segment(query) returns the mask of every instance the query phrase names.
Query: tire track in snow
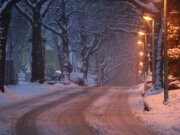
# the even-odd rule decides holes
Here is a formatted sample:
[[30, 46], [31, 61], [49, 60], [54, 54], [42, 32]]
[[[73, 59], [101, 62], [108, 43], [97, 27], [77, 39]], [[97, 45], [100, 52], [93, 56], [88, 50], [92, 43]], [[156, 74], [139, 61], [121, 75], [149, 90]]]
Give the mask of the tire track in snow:
[[143, 125], [132, 113], [128, 106], [128, 89], [122, 88], [115, 88], [115, 87], [109, 90], [111, 91], [104, 96], [103, 96], [98, 100], [94, 103], [92, 105], [88, 110], [90, 113], [90, 115], [86, 115], [87, 120], [92, 128], [96, 131], [101, 135], [154, 135], [154, 133], [150, 131], [145, 127]]
[[[41, 106], [35, 109], [30, 111], [25, 114], [17, 121], [16, 126], [16, 134], [19, 135], [40, 135], [39, 130], [38, 132], [38, 127], [36, 127], [36, 121], [41, 114], [49, 110], [50, 109], [54, 109], [52, 108], [56, 107], [61, 104], [64, 103], [69, 102], [67, 101], [74, 99], [72, 98], [77, 98], [78, 96], [87, 95], [90, 90], [90, 89], [86, 90], [82, 90], [82, 91], [71, 94], [66, 97], [64, 97], [60, 99], [49, 103]], [[66, 113], [65, 111], [64, 113]], [[68, 126], [67, 128], [69, 128]]]
[[57, 120], [58, 124], [62, 129], [61, 129], [60, 133], [64, 132], [63, 135], [95, 135], [97, 134], [89, 125], [85, 118], [85, 114], [84, 114], [89, 106], [101, 96], [106, 93], [107, 89], [108, 88], [95, 88], [89, 91], [88, 91], [87, 95], [83, 95], [78, 97], [78, 98], [71, 100], [69, 106], [62, 111], [60, 113]]
[[66, 95], [75, 91], [77, 92], [77, 88], [66, 88], [59, 90], [58, 90], [51, 92], [46, 93], [48, 94], [42, 94], [44, 95], [37, 96], [33, 98], [29, 98], [12, 104], [1, 107], [0, 108], [0, 129], [2, 133], [2, 134], [6, 134], [7, 131], [8, 135], [10, 133], [14, 134], [14, 125], [15, 125], [18, 118], [22, 116], [22, 115], [28, 111], [29, 111], [35, 108], [36, 106], [36, 108], [41, 105], [44, 104], [48, 103], [50, 98], [52, 98], [54, 100], [53, 98], [57, 99], [58, 98]]
[[46, 94], [42, 94], [44, 95], [37, 96], [33, 98], [27, 99], [13, 104], [5, 106], [0, 108], [0, 113], [5, 112], [11, 110], [13, 110], [14, 113], [15, 110], [19, 111], [19, 109], [26, 108], [27, 106], [28, 105], [36, 103], [42, 101], [42, 100], [47, 98], [51, 96], [53, 96], [64, 93], [65, 92], [67, 92], [67, 89], [65, 89], [61, 90], [60, 91], [58, 90], [53, 92], [49, 92]]

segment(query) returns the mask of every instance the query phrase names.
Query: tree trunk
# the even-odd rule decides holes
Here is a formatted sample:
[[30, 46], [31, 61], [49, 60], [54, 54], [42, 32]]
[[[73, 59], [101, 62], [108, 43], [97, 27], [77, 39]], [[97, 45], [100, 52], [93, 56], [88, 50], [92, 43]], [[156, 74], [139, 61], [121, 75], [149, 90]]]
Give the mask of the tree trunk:
[[72, 72], [72, 67], [70, 63], [69, 52], [69, 46], [68, 31], [68, 17], [66, 15], [66, 1], [62, 0], [61, 4], [63, 5], [61, 5], [62, 11], [62, 22], [59, 23], [61, 23], [60, 26], [62, 29], [62, 37], [63, 35], [62, 41], [62, 45], [63, 61], [63, 69], [64, 83], [67, 85], [71, 84], [70, 83], [70, 72]]
[[9, 24], [11, 16], [11, 7], [10, 7], [5, 10], [3, 12], [0, 16], [0, 88], [3, 93], [4, 91], [4, 77], [5, 65], [6, 49], [7, 37]]
[[83, 82], [86, 87], [87, 85], [88, 81], [87, 83], [88, 72], [89, 62], [89, 58], [87, 58], [83, 60], [83, 66], [82, 70], [83, 74]]
[[161, 20], [159, 22], [160, 26], [159, 35], [157, 43], [156, 52], [156, 61], [155, 76], [155, 89], [158, 89], [164, 87], [162, 86], [163, 84], [163, 72], [162, 74], [163, 68], [163, 58], [162, 54], [163, 44], [163, 24], [164, 26], [163, 20], [163, 16], [161, 13], [161, 18], [160, 18]]
[[40, 8], [37, 8], [37, 7], [33, 9], [33, 18], [32, 35], [32, 76], [31, 80], [32, 82], [36, 81], [40, 81], [38, 82], [43, 83], [45, 80], [45, 65], [44, 56], [45, 58], [43, 51], [44, 53], [44, 48], [42, 43], [41, 30], [41, 21], [40, 12]]
[[62, 46], [63, 44], [62, 48], [63, 54], [63, 68], [64, 82], [67, 86], [68, 85], [70, 84], [70, 73], [72, 70], [72, 68], [70, 62], [69, 53], [68, 40], [68, 36], [67, 31], [63, 31], [64, 38], [63, 41]]

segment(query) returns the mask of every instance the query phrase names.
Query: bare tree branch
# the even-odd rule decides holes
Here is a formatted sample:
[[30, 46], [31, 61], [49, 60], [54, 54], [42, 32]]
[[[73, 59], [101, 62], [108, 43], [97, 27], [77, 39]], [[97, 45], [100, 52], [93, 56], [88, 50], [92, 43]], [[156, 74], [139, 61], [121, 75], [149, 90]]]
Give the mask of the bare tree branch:
[[29, 20], [30, 23], [33, 24], [33, 20], [31, 16], [23, 10], [19, 4], [17, 3], [15, 6], [18, 11]]
[[35, 8], [35, 5], [29, 0], [25, 0], [26, 4], [31, 8]]
[[83, 7], [92, 0], [87, 0], [86, 2], [82, 3], [79, 7], [75, 8], [67, 13], [67, 17], [68, 17], [74, 13], [75, 12], [76, 12]]
[[109, 30], [114, 31], [118, 31], [116, 32], [122, 31], [128, 33], [137, 34], [138, 30], [137, 29], [133, 30], [128, 30], [124, 28], [112, 28], [108, 26], [106, 26]]
[[2, 14], [2, 13], [6, 8], [7, 6], [11, 4], [19, 1], [20, 0], [5, 0], [2, 4], [0, 8], [0, 14]]
[[43, 19], [44, 17], [48, 11], [50, 6], [51, 6], [51, 5], [53, 1], [51, 0], [49, 0], [49, 1], [47, 5], [45, 9], [44, 7], [44, 11], [42, 11], [41, 16]]
[[61, 33], [52, 27], [43, 22], [42, 21], [42, 25], [47, 29], [53, 32], [59, 36], [63, 39], [63, 37]]
[[145, 3], [140, 0], [128, 0], [128, 2], [135, 4], [137, 6], [147, 10], [150, 12], [154, 13], [158, 13], [159, 11], [156, 6], [155, 6], [153, 2]]

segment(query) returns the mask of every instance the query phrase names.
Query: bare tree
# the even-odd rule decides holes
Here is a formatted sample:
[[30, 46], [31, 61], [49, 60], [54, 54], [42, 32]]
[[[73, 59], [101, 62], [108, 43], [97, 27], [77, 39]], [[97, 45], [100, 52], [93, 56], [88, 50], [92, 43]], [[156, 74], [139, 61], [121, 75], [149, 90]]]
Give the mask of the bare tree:
[[[87, 4], [89, 0], [80, 2], [77, 3], [79, 4], [74, 4], [74, 6], [72, 6], [71, 0], [69, 4], [67, 0], [63, 0], [59, 1], [54, 1], [53, 8], [50, 14], [56, 16], [50, 21], [47, 20], [44, 24], [43, 22], [44, 27], [48, 29], [58, 36], [60, 38], [61, 42], [61, 46], [62, 50], [58, 52], [60, 53], [62, 52], [63, 54], [61, 58], [62, 58], [62, 63], [64, 79], [65, 84], [70, 84], [70, 73], [72, 70], [72, 66], [70, 62], [69, 53], [69, 32], [72, 25], [72, 16], [76, 13], [80, 11], [82, 7]], [[59, 55], [60, 57], [60, 54]]]
[[14, 3], [18, 1], [19, 0], [1, 0], [0, 3], [0, 47], [1, 45], [0, 50], [0, 89], [1, 89], [3, 93], [4, 91], [4, 77], [5, 65], [6, 49], [7, 37], [9, 25], [10, 20], [11, 16], [11, 9]]
[[29, 39], [31, 38], [31, 34], [30, 25], [28, 25], [28, 20], [15, 9], [17, 8], [13, 8], [12, 11], [12, 15], [9, 28], [8, 37], [7, 58], [15, 60], [14, 61], [16, 70], [17, 72], [20, 66], [20, 56], [24, 50], [26, 50], [30, 48], [30, 46]]
[[[23, 4], [25, 3], [20, 3], [16, 4], [16, 7], [20, 13], [21, 13], [28, 19], [32, 26], [32, 76], [31, 81], [37, 81], [44, 82], [45, 80], [45, 62], [44, 58], [45, 58], [43, 51], [45, 48], [42, 44], [41, 28], [42, 24], [42, 20], [48, 11], [49, 8], [52, 3], [52, 0], [41, 0], [37, 1], [25, 0], [26, 5], [28, 6], [27, 8], [23, 7]], [[29, 10], [30, 8], [30, 12]]]
[[[107, 61], [101, 50], [105, 47], [104, 46], [102, 47], [100, 46], [107, 42], [111, 40], [116, 36], [117, 32], [135, 33], [136, 35], [138, 28], [131, 29], [133, 28], [131, 27], [141, 27], [140, 25], [130, 24], [125, 23], [125, 19], [126, 21], [130, 16], [135, 17], [133, 16], [138, 17], [137, 14], [139, 13], [128, 13], [128, 15], [124, 14], [124, 12], [127, 8], [120, 2], [115, 2], [114, 4], [118, 5], [116, 6], [107, 6], [110, 2], [99, 3], [97, 2], [90, 2], [92, 3], [92, 7], [91, 6], [86, 8], [80, 15], [79, 19], [79, 24], [78, 31], [80, 35], [80, 45], [81, 47], [80, 52], [82, 59], [83, 66], [82, 69], [83, 74], [84, 82], [86, 82], [89, 62], [89, 57], [95, 53], [93, 52], [99, 51], [99, 48], [101, 53], [101, 54], [97, 56], [103, 59], [99, 61], [97, 57], [98, 64], [97, 68], [100, 73], [99, 79], [100, 78], [103, 80], [107, 80], [109, 72], [110, 71], [105, 71], [105, 67], [107, 67]], [[99, 8], [96, 8], [92, 10], [91, 8], [94, 8], [94, 5]], [[106, 53], [110, 51], [108, 50], [104, 50]], [[116, 10], [121, 6], [120, 10]], [[110, 67], [115, 66], [114, 64]], [[98, 13], [100, 14], [95, 14]]]

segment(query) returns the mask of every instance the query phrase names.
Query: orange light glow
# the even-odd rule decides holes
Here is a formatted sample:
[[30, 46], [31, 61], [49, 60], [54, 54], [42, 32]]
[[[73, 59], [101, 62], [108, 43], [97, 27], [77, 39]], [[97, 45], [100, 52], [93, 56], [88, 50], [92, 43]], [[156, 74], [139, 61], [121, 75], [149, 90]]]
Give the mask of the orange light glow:
[[144, 43], [141, 41], [136, 42], [140, 45], [142, 45]]
[[139, 71], [139, 74], [143, 73], [141, 72], [143, 71]]
[[142, 56], [145, 54], [142, 52], [140, 52], [139, 55]]
[[144, 19], [148, 21], [151, 21], [153, 19], [151, 17], [147, 16], [143, 16], [143, 20]]
[[139, 66], [143, 66], [143, 62], [138, 63], [141, 65]]
[[137, 33], [142, 36], [146, 34], [145, 33], [140, 31]]

